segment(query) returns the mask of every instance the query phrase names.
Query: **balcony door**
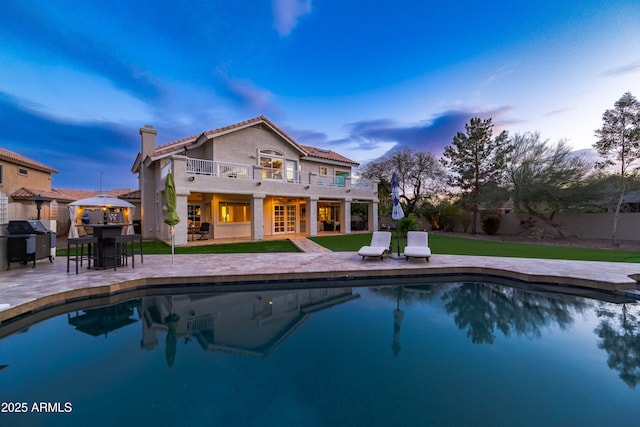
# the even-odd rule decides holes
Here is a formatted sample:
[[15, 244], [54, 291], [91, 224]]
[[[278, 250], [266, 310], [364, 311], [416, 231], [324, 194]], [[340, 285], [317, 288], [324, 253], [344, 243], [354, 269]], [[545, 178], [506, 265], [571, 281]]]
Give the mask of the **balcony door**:
[[296, 232], [296, 204], [276, 204], [273, 208], [273, 234], [292, 234]]

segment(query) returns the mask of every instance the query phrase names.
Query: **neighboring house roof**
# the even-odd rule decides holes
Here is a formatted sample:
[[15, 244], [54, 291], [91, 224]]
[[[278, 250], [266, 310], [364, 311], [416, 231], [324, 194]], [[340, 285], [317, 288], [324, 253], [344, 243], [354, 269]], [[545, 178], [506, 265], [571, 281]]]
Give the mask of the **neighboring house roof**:
[[[263, 115], [241, 122], [216, 129], [203, 132], [201, 134], [188, 137], [158, 146], [150, 157], [154, 160], [184, 151], [209, 139], [227, 134], [241, 129], [246, 128], [260, 124], [264, 124], [299, 151], [302, 155], [307, 157], [346, 163], [357, 165], [360, 164], [332, 151], [299, 144], [285, 132], [264, 116]], [[145, 160], [140, 158], [139, 152], [132, 169], [135, 171], [140, 161]]]
[[36, 196], [40, 196], [49, 198], [53, 200], [54, 199], [61, 202], [71, 202], [76, 199], [71, 198], [66, 194], [53, 189], [50, 191], [36, 190], [23, 187], [11, 194], [11, 198], [14, 200], [29, 200]]
[[54, 199], [60, 202], [71, 202], [96, 196], [100, 194], [104, 194], [113, 197], [131, 200], [139, 199], [140, 195], [139, 190], [123, 189], [116, 189], [105, 191], [92, 191], [84, 190], [62, 189], [53, 189], [49, 191], [36, 190], [23, 187], [11, 194], [12, 199], [17, 200], [29, 200], [33, 197], [40, 196]]
[[140, 190], [134, 190], [123, 194], [121, 194], [117, 197], [124, 200], [140, 200], [141, 198], [141, 194]]
[[58, 174], [58, 170], [52, 168], [41, 163], [14, 152], [8, 150], [0, 147], [0, 159], [6, 160], [6, 161], [28, 167], [45, 172]]

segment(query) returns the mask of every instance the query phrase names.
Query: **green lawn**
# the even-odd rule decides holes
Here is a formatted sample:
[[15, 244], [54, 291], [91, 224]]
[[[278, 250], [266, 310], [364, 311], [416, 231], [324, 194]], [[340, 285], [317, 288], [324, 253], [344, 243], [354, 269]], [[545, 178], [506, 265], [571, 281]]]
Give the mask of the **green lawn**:
[[[233, 253], [269, 253], [292, 252], [299, 252], [296, 246], [289, 240], [271, 240], [267, 241], [218, 244], [184, 247], [175, 247], [175, 254], [210, 254]], [[143, 242], [143, 250], [145, 255], [150, 254], [171, 254], [171, 246], [161, 241]], [[57, 256], [66, 256], [67, 252], [66, 248], [56, 250]]]
[[[640, 262], [640, 252], [610, 249], [574, 248], [559, 246], [492, 241], [459, 237], [446, 236], [436, 233], [429, 233], [429, 245], [433, 254], [471, 255], [531, 258], [622, 262]], [[369, 244], [371, 240], [371, 234], [354, 234], [350, 235], [312, 237], [311, 240], [334, 251], [357, 251], [361, 246]], [[394, 254], [397, 250], [397, 241], [394, 233], [392, 243], [392, 247]], [[400, 251], [405, 246], [403, 238], [400, 243]]]
[[[640, 262], [640, 252], [610, 249], [574, 248], [558, 246], [490, 241], [460, 237], [447, 236], [436, 233], [429, 233], [429, 244], [434, 255], [441, 254], [491, 256], [577, 260], [603, 261], [620, 262]], [[267, 253], [298, 252], [297, 248], [288, 240], [269, 240], [269, 241], [217, 244], [186, 247], [176, 247], [175, 254], [210, 254], [233, 253]], [[357, 251], [361, 246], [368, 245], [371, 240], [371, 233], [361, 234], [326, 236], [312, 237], [311, 240], [334, 251]], [[170, 246], [160, 241], [144, 242], [144, 254], [170, 254], [171, 250]], [[398, 249], [395, 233], [392, 242], [392, 247], [394, 254]], [[58, 249], [57, 256], [66, 256], [66, 249]], [[403, 238], [400, 242], [400, 252], [405, 244]]]

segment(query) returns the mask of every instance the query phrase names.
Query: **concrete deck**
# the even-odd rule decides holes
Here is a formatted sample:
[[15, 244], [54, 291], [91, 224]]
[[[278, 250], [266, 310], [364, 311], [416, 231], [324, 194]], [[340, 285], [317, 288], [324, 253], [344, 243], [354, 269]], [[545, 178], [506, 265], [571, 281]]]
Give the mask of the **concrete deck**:
[[[66, 273], [66, 257], [59, 257], [52, 263], [45, 259], [37, 262], [36, 268], [12, 263], [10, 271], [0, 271], [0, 325], [10, 319], [88, 297], [103, 298], [131, 291], [162, 287], [180, 287], [185, 290], [187, 284], [211, 284], [216, 287], [237, 286], [241, 284], [248, 289], [272, 287], [274, 281], [290, 281], [286, 287], [306, 287], [305, 280], [343, 280], [409, 276], [423, 276], [431, 282], [447, 276], [461, 277], [478, 274], [495, 276], [536, 283], [549, 284], [549, 288], [569, 286], [615, 293], [637, 293], [640, 276], [640, 264], [467, 256], [433, 255], [428, 263], [423, 260], [388, 257], [382, 260], [372, 258], [364, 260], [354, 252], [330, 252], [307, 239], [295, 243], [307, 253], [195, 255], [175, 255], [173, 263], [170, 255], [145, 255], [142, 265], [136, 258], [135, 268], [123, 267], [116, 271], [82, 269], [77, 276], [72, 265], [71, 273]], [[366, 285], [365, 279], [350, 286]]]

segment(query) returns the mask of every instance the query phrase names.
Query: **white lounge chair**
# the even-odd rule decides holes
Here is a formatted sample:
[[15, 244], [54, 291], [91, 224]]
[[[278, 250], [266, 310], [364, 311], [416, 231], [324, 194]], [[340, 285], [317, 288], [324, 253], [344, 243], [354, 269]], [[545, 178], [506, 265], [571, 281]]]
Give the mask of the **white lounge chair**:
[[410, 231], [407, 234], [407, 244], [404, 250], [404, 255], [408, 261], [409, 258], [425, 258], [428, 263], [431, 251], [428, 245], [428, 232]]
[[391, 241], [391, 232], [375, 231], [377, 232], [373, 232], [371, 243], [369, 246], [362, 246], [358, 252], [358, 255], [362, 256], [363, 258], [368, 257], [379, 257], [383, 260], [384, 255], [389, 252]]

